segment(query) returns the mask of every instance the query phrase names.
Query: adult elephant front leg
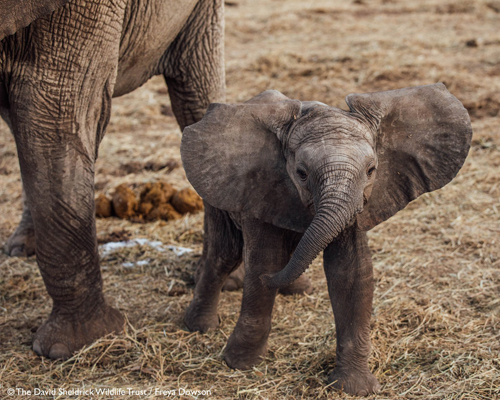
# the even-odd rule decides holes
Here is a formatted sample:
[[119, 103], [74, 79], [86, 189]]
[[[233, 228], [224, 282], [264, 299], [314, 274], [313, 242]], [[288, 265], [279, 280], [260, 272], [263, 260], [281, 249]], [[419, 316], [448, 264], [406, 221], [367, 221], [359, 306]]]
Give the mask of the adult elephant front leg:
[[107, 333], [119, 331], [123, 328], [123, 317], [104, 300], [97, 247], [94, 214], [93, 168], [95, 149], [94, 145], [87, 149], [77, 137], [56, 139], [49, 133], [34, 137], [33, 132], [23, 134], [22, 123], [19, 123], [18, 145], [24, 183], [31, 208], [35, 227], [37, 261], [48, 292], [53, 300], [53, 308], [48, 320], [38, 329], [33, 342], [33, 349], [37, 354], [55, 358], [67, 358], [75, 351]]
[[[10, 117], [18, 151], [23, 182], [35, 229], [37, 262], [47, 290], [53, 301], [53, 309], [47, 321], [37, 330], [32, 346], [36, 353], [53, 358], [67, 358], [75, 351], [108, 333], [123, 329], [124, 320], [120, 313], [107, 304], [103, 295], [95, 228], [93, 179], [97, 147], [109, 119], [111, 98], [116, 71], [121, 18], [115, 10], [110, 10], [111, 4], [101, 5], [94, 4], [84, 9], [71, 9], [78, 5], [70, 3], [51, 18], [38, 20], [29, 28], [10, 40], [16, 41], [21, 51], [24, 42], [31, 43], [40, 61], [34, 64], [15, 63], [9, 82]], [[86, 29], [94, 34], [82, 34], [81, 28], [85, 24]], [[71, 15], [79, 15], [82, 19], [74, 21]], [[53, 27], [53, 23], [60, 23], [61, 27]], [[31, 42], [33, 36], [38, 38]]]
[[[15, 257], [24, 256], [30, 256], [35, 254], [35, 239], [34, 228], [30, 209], [28, 205], [24, 188], [23, 186], [22, 197], [22, 204], [23, 210], [21, 220], [18, 226], [6, 242], [3, 249], [7, 255]], [[6, 94], [2, 90], [0, 93], [0, 115], [7, 124], [12, 132], [12, 127], [9, 115], [9, 111], [6, 105], [8, 102]]]
[[34, 228], [31, 211], [28, 205], [25, 191], [23, 185], [22, 202], [23, 210], [20, 223], [17, 228], [5, 243], [4, 250], [6, 254], [12, 257], [28, 257], [35, 254], [35, 237]]
[[378, 381], [370, 371], [368, 365], [368, 360], [370, 352], [370, 321], [374, 288], [372, 263], [366, 233], [358, 230], [355, 224], [342, 232], [324, 251], [324, 268], [327, 279], [329, 292], [335, 319], [337, 338], [337, 352], [336, 367], [329, 377], [329, 382], [333, 383], [333, 387], [340, 389], [350, 394], [361, 396], [376, 392], [380, 387]]

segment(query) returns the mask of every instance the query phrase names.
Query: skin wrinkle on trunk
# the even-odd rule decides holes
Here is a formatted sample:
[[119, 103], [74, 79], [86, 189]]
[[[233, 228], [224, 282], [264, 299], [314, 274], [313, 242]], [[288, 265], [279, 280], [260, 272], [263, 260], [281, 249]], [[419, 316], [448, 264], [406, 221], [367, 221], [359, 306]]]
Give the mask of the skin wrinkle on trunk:
[[[279, 273], [272, 275], [265, 275], [261, 277], [265, 285], [269, 288], [280, 288], [288, 285], [302, 275], [316, 257], [341, 231], [344, 227], [339, 222], [336, 214], [329, 212], [319, 210], [308, 229], [302, 238], [287, 266]], [[327, 223], [334, 220], [337, 223]]]
[[290, 261], [283, 270], [275, 274], [266, 274], [261, 276], [264, 285], [270, 288], [280, 288], [290, 284], [302, 275], [319, 253], [326, 248], [361, 210], [356, 201], [349, 201], [357, 192], [356, 178], [358, 171], [351, 167], [341, 166], [333, 169], [336, 173], [327, 177], [316, 175], [315, 179], [319, 184], [317, 207], [317, 212], [313, 220], [300, 241]]

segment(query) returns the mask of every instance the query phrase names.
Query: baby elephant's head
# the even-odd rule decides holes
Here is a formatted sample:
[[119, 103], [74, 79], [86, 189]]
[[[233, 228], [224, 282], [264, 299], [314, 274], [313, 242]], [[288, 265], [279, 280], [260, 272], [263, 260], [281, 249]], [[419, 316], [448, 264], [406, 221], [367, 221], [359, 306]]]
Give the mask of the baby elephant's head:
[[186, 128], [182, 139], [181, 154], [187, 176], [195, 189], [210, 205], [229, 212], [240, 213], [243, 218], [256, 218], [280, 227], [304, 233], [288, 265], [279, 274], [262, 276], [265, 283], [270, 288], [284, 287], [299, 277], [319, 253], [349, 224], [357, 223], [359, 229], [368, 230], [390, 217], [420, 195], [437, 189], [448, 183], [459, 171], [469, 150], [472, 131], [468, 114], [460, 102], [441, 84], [436, 84], [391, 91], [347, 96], [348, 112], [317, 102], [303, 102], [289, 99], [277, 91], [265, 91], [242, 105], [212, 104], [201, 121]]

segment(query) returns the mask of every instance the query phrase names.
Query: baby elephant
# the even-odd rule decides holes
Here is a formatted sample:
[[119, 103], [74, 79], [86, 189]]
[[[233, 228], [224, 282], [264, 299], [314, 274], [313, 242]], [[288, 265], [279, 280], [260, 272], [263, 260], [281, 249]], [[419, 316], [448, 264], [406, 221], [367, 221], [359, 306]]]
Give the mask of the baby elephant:
[[181, 153], [187, 177], [206, 203], [206, 233], [201, 275], [185, 318], [188, 329], [203, 331], [218, 326], [217, 307], [220, 290], [229, 274], [239, 263], [243, 254], [245, 267], [244, 290], [240, 316], [223, 354], [229, 367], [246, 369], [259, 362], [264, 354], [271, 327], [271, 315], [277, 289], [288, 285], [300, 276], [323, 249], [324, 268], [336, 324], [337, 350], [336, 369], [328, 376], [334, 387], [356, 395], [366, 395], [377, 391], [380, 385], [367, 366], [370, 349], [370, 320], [374, 288], [373, 272], [366, 231], [389, 218], [423, 193], [437, 190], [449, 182], [461, 168], [469, 150], [472, 132], [469, 115], [460, 102], [439, 84], [366, 94], [347, 95], [348, 112], [317, 102], [292, 100], [276, 91], [266, 91], [243, 104], [212, 104], [201, 121], [186, 128], [182, 140]]

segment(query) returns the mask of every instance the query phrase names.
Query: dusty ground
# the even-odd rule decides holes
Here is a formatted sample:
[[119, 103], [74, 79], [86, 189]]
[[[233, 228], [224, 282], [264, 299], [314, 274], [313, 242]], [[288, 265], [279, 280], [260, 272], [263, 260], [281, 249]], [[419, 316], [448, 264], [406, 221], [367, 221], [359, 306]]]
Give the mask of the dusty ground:
[[[290, 0], [234, 0], [228, 2], [226, 27], [227, 99], [231, 102], [243, 101], [270, 87], [296, 99], [320, 101], [345, 108], [343, 97], [350, 92], [376, 91], [442, 81], [470, 109], [474, 131], [473, 146], [465, 166], [453, 182], [440, 191], [424, 196], [369, 234], [374, 258], [376, 286], [372, 324], [373, 352], [370, 363], [383, 388], [376, 399], [500, 399], [500, 179], [500, 119], [500, 1], [406, 0], [306, 1]], [[316, 287], [312, 296], [291, 298], [278, 296], [267, 359], [249, 372], [231, 371], [221, 360], [221, 352], [238, 316], [241, 293], [223, 293], [220, 310], [221, 328], [206, 335], [186, 332], [182, 322], [183, 314], [192, 296], [191, 275], [202, 245], [202, 213], [169, 223], [134, 224], [115, 219], [97, 221], [99, 237], [124, 229], [134, 238], [148, 238], [196, 250], [179, 258], [170, 252], [159, 252], [148, 247], [127, 249], [102, 258], [106, 294], [130, 321], [126, 334], [100, 341], [65, 363], [37, 358], [30, 349], [32, 334], [51, 310], [34, 258], [0, 258], [0, 395], [8, 388], [116, 388], [211, 389], [212, 398], [282, 399], [349, 398], [325, 388], [327, 372], [335, 365], [335, 340], [333, 319], [319, 258], [308, 272]], [[141, 89], [114, 102], [111, 123], [101, 148], [96, 180], [97, 191], [108, 193], [118, 184], [165, 179], [180, 189], [188, 185], [181, 167], [154, 172], [141, 169], [149, 162], [165, 163], [179, 161], [180, 132], [169, 112], [169, 101], [162, 79], [154, 78]], [[14, 144], [4, 124], [0, 126], [0, 244], [13, 232], [21, 213], [21, 188]], [[126, 268], [122, 263], [146, 260], [145, 265]]]

